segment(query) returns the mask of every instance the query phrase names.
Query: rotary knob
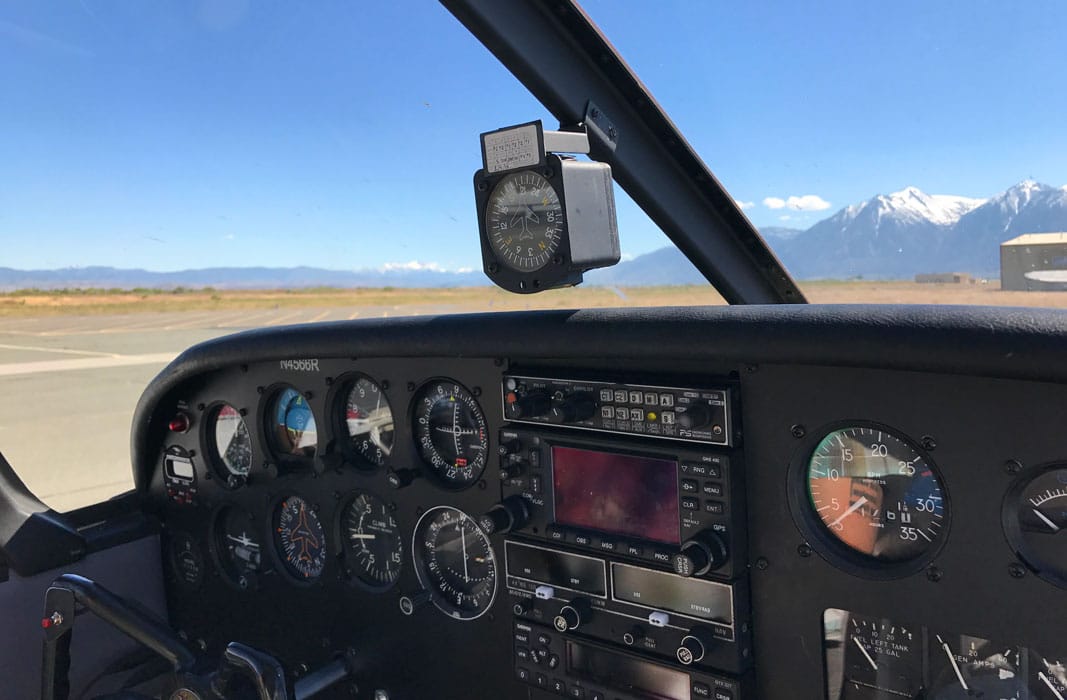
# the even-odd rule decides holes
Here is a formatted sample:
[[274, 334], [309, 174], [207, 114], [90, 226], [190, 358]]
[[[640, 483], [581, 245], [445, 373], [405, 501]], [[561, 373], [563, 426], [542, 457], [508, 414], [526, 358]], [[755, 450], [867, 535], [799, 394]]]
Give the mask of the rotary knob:
[[586, 392], [577, 392], [554, 402], [546, 416], [549, 422], [559, 424], [579, 422], [591, 418], [596, 410], [596, 404], [592, 395]]
[[492, 507], [484, 514], [478, 518], [478, 526], [487, 534], [506, 533], [521, 529], [529, 519], [529, 509], [526, 499], [517, 495], [506, 498]]
[[542, 416], [550, 411], [552, 407], [552, 402], [550, 398], [546, 393], [538, 391], [527, 394], [519, 397], [508, 405], [508, 413], [510, 418], [515, 419], [527, 419]]
[[707, 630], [699, 627], [691, 629], [687, 635], [683, 637], [676, 651], [676, 656], [679, 662], [685, 665], [701, 662], [713, 643], [713, 637]]
[[728, 559], [728, 551], [725, 543], [720, 535], [714, 532], [707, 531], [682, 544], [680, 551], [672, 557], [672, 565], [676, 574], [683, 576], [699, 576], [722, 567]]
[[689, 430], [698, 430], [708, 426], [711, 422], [713, 418], [713, 412], [711, 406], [705, 403], [696, 403], [691, 405], [683, 412], [677, 413], [677, 423], [681, 428]]
[[556, 630], [560, 632], [574, 631], [591, 619], [592, 609], [588, 600], [584, 598], [576, 598], [563, 606], [553, 620], [553, 624]]

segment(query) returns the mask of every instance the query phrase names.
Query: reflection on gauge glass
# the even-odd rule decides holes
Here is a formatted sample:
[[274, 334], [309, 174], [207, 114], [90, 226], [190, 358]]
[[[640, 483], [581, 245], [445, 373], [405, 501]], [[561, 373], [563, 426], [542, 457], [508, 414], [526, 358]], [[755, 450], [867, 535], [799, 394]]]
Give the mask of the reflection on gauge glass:
[[522, 272], [533, 272], [546, 266], [558, 249], [562, 236], [563, 213], [561, 204], [555, 189], [549, 181], [536, 172], [528, 170], [506, 175], [496, 184], [487, 202], [486, 223], [490, 244], [498, 259], [509, 268]]
[[344, 425], [349, 438], [348, 443], [355, 452], [364, 460], [373, 466], [382, 466], [392, 453], [394, 438], [394, 425], [391, 407], [380, 386], [369, 378], [359, 377], [347, 392], [344, 407]]
[[402, 565], [403, 551], [402, 537], [391, 507], [380, 499], [368, 493], [362, 492], [355, 495], [343, 512], [340, 525], [345, 561], [349, 572], [355, 579], [369, 587], [380, 590], [390, 587], [399, 577]]
[[948, 509], [940, 479], [933, 464], [905, 439], [884, 428], [854, 426], [831, 431], [817, 444], [807, 465], [807, 485], [810, 504], [818, 520], [832, 538], [853, 551], [882, 562], [892, 563], [913, 561], [935, 552], [947, 521]]
[[312, 458], [316, 453], [317, 441], [316, 421], [306, 398], [294, 388], [288, 387], [277, 392], [270, 402], [268, 409], [268, 435], [271, 446], [278, 454]]
[[1019, 555], [1040, 577], [1062, 587], [1067, 587], [1067, 479], [1067, 465], [1041, 468], [1037, 473], [1026, 474], [1012, 489], [1005, 502], [1004, 524], [1010, 542]]
[[237, 507], [227, 507], [219, 512], [215, 521], [215, 548], [222, 572], [228, 580], [242, 589], [254, 588], [256, 581], [256, 574], [262, 571], [261, 547], [253, 518], [247, 511]]
[[429, 592], [436, 607], [456, 620], [471, 620], [480, 617], [488, 611], [494, 601], [497, 587], [497, 568], [494, 553], [488, 537], [467, 514], [455, 508], [439, 506], [425, 512], [416, 525], [412, 547], [417, 576], [422, 587]]
[[179, 584], [191, 589], [199, 588], [203, 580], [204, 568], [204, 562], [201, 549], [194, 538], [187, 533], [175, 532], [169, 537], [169, 561], [173, 577]]
[[326, 559], [326, 548], [325, 533], [319, 517], [305, 500], [296, 496], [290, 496], [276, 505], [272, 521], [275, 548], [286, 571], [299, 580], [310, 581], [318, 578], [324, 570]]
[[889, 620], [855, 614], [845, 610], [827, 609], [824, 613], [824, 649], [827, 680], [827, 697], [831, 700], [889, 700], [895, 698], [919, 698], [922, 691], [923, 645], [921, 630]]
[[1002, 700], [1029, 698], [1025, 668], [1026, 662], [1026, 650], [1018, 647], [971, 636], [945, 634], [929, 631], [929, 662], [931, 685], [930, 700], [967, 700], [971, 698], [987, 698]]
[[447, 488], [462, 489], [471, 485], [479, 479], [486, 465], [488, 449], [488, 431], [485, 417], [477, 401], [471, 393], [457, 382], [441, 378], [425, 385], [416, 397], [413, 411], [415, 439], [421, 456]]
[[213, 411], [209, 422], [208, 437], [213, 459], [220, 474], [224, 476], [246, 477], [252, 469], [252, 444], [250, 434], [240, 412], [230, 404], [222, 404]]

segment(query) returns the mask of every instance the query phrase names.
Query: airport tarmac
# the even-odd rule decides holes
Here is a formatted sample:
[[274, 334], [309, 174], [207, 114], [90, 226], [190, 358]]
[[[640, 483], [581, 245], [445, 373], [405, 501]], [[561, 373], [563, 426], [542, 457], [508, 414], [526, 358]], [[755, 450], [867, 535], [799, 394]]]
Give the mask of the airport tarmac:
[[443, 311], [429, 306], [425, 309], [406, 307], [400, 312], [396, 307], [323, 308], [176, 312], [106, 316], [76, 316], [64, 315], [0, 320], [0, 451], [31, 490], [49, 506], [64, 511], [103, 500], [133, 487], [128, 441], [133, 411], [145, 385], [184, 349], [196, 343], [249, 328]]

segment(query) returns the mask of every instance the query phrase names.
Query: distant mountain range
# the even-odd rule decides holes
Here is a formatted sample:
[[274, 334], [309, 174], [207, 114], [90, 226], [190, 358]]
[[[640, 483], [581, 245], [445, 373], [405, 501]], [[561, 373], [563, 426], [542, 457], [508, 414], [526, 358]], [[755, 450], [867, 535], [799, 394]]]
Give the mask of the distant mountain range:
[[[806, 230], [766, 228], [760, 232], [796, 279], [909, 279], [919, 273], [942, 272], [963, 272], [994, 278], [999, 276], [999, 244], [1021, 234], [1067, 231], [1067, 187], [1054, 187], [1026, 180], [987, 200], [947, 195], [929, 195], [912, 186], [844, 208]], [[590, 283], [620, 285], [700, 283], [703, 279], [678, 250], [669, 246], [635, 258], [612, 268], [594, 271], [586, 276]]]
[[1027, 180], [989, 199], [979, 199], [942, 195], [928, 195], [913, 187], [847, 207], [791, 239], [771, 244], [796, 278], [908, 278], [920, 272], [964, 272], [993, 277], [999, 275], [999, 247], [1001, 243], [1024, 233], [1067, 231], [1067, 187], [1053, 187]]
[[[1067, 231], [1067, 187], [1054, 187], [1026, 180], [987, 200], [948, 195], [929, 195], [913, 187], [848, 206], [805, 230], [768, 226], [760, 232], [796, 279], [883, 279], [910, 278], [922, 272], [964, 272], [996, 278], [999, 273], [999, 244], [1024, 233]], [[167, 272], [101, 267], [70, 268], [55, 270], [18, 270], [0, 267], [0, 292], [19, 289], [212, 287], [226, 289], [337, 287], [443, 287], [487, 285], [488, 281], [480, 270], [448, 271], [411, 262], [374, 269], [343, 271], [307, 267], [285, 268], [213, 268]], [[586, 274], [586, 284], [633, 286], [703, 283], [704, 279], [675, 247], [665, 247], [605, 269]]]
[[219, 289], [264, 289], [330, 287], [401, 287], [416, 288], [489, 285], [481, 270], [456, 272], [411, 265], [348, 271], [307, 267], [285, 268], [252, 267], [248, 268], [211, 268], [164, 272], [98, 266], [52, 270], [18, 270], [0, 267], [0, 292], [20, 289], [130, 289], [139, 288], [160, 289], [213, 287]]

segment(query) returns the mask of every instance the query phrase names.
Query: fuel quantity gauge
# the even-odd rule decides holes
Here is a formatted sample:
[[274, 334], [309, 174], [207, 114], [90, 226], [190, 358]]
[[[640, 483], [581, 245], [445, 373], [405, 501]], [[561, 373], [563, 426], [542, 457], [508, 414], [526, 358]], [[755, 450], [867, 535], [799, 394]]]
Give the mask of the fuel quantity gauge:
[[1067, 465], [1055, 465], [1050, 467], [1043, 467], [1024, 476], [1012, 488], [1005, 500], [1003, 523], [1008, 540], [1020, 558], [1042, 578], [1058, 586], [1067, 588], [1067, 518]]
[[1030, 672], [1030, 685], [1032, 697], [1036, 700], [1067, 700], [1067, 667], [1060, 659], [1047, 658], [1031, 649], [1029, 658]]
[[887, 619], [861, 615], [842, 610], [830, 609], [824, 613], [825, 657], [828, 685], [828, 697], [832, 700], [891, 700], [899, 698], [915, 699], [922, 697], [923, 640], [921, 629], [908, 626]]

